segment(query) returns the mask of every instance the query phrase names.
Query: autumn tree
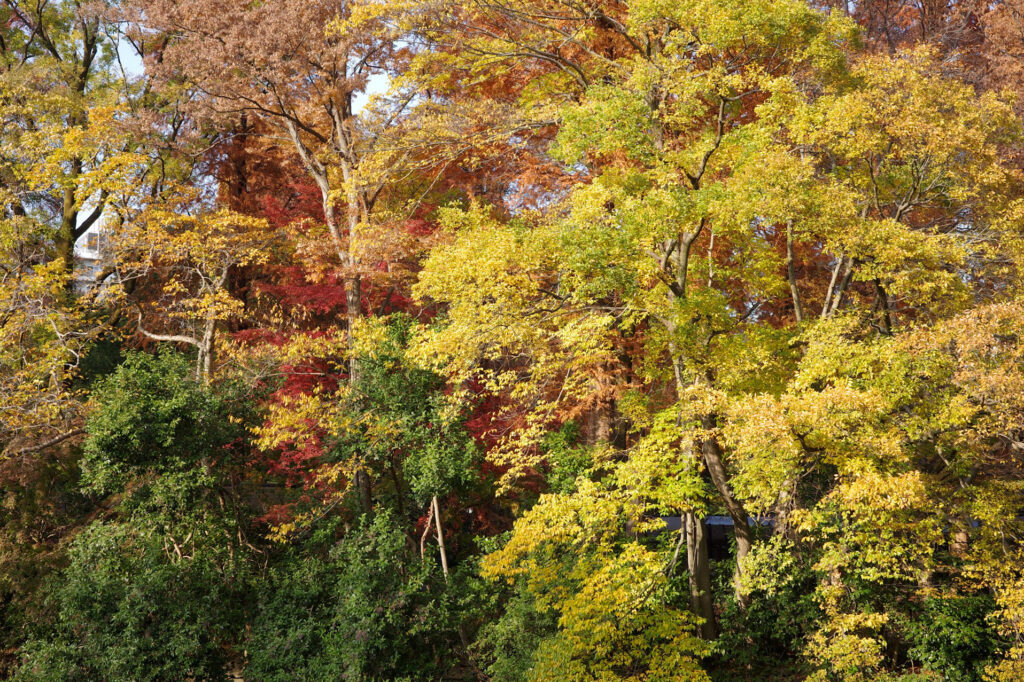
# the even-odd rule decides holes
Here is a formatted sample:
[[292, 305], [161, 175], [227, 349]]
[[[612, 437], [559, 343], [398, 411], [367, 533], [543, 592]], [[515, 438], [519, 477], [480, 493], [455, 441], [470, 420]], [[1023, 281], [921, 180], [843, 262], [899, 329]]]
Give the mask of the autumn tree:
[[[411, 92], [376, 98], [364, 112], [357, 111], [357, 97], [366, 91], [372, 78], [392, 73], [407, 51], [385, 16], [377, 16], [373, 7], [340, 9], [335, 3], [277, 1], [246, 7], [233, 3], [146, 2], [141, 5], [148, 27], [168, 32], [172, 39], [151, 65], [171, 82], [180, 77], [204, 95], [196, 101], [204, 113], [221, 121], [245, 115], [258, 119], [277, 135], [285, 136], [320, 193], [323, 220], [346, 282], [349, 332], [355, 329], [362, 310], [361, 280], [373, 264], [365, 262], [359, 235], [371, 228], [373, 211], [385, 188], [385, 176], [377, 177], [360, 172], [365, 158], [372, 153], [382, 132], [399, 118], [411, 98]], [[357, 373], [354, 359], [351, 373]]]
[[133, 87], [116, 67], [117, 40], [100, 4], [8, 2], [0, 10], [0, 117], [4, 126], [0, 141], [0, 241], [3, 245], [3, 331], [5, 360], [2, 379], [4, 408], [3, 441], [8, 454], [27, 447], [31, 453], [79, 434], [80, 403], [68, 388], [77, 365], [103, 326], [87, 300], [75, 300], [74, 244], [85, 232], [100, 225], [114, 196], [125, 199], [148, 164], [137, 154], [121, 125]]
[[104, 184], [130, 148], [126, 140], [112, 134], [112, 119], [118, 115], [117, 108], [131, 92], [125, 72], [118, 68], [119, 50], [117, 31], [106, 15], [104, 3], [62, 2], [9, 2], [0, 9], [3, 38], [0, 42], [0, 71], [2, 75], [4, 132], [3, 183], [18, 192], [9, 210], [22, 214], [32, 214], [47, 222], [56, 259], [61, 259], [67, 272], [72, 272], [74, 243], [101, 219], [112, 189]]
[[[1024, 673], [1024, 458], [1024, 307], [1021, 290], [1024, 255], [1017, 3], [770, 1], [403, 0], [359, 3], [141, 0], [117, 4], [4, 3], [0, 16], [0, 447], [0, 666], [24, 679], [357, 678], [541, 680], [876, 679], [1018, 680]], [[66, 253], [80, 227], [102, 224], [112, 244], [98, 280], [73, 297]], [[129, 46], [145, 56], [145, 78], [124, 75], [117, 52]]]
[[[745, 329], [775, 285], [761, 275], [775, 259], [774, 249], [758, 229], [802, 208], [780, 202], [776, 208], [745, 201], [753, 194], [785, 195], [775, 183], [800, 175], [800, 162], [773, 144], [771, 109], [790, 106], [811, 68], [827, 75], [843, 58], [833, 47], [851, 27], [802, 5], [716, 6], [694, 3], [669, 8], [658, 5], [636, 7], [622, 15], [609, 8], [598, 20], [571, 7], [554, 21], [479, 43], [477, 49], [510, 56], [568, 36], [575, 53], [560, 59], [556, 78], [569, 83], [578, 95], [561, 108], [561, 129], [552, 153], [567, 164], [582, 164], [595, 179], [578, 187], [566, 202], [564, 217], [541, 230], [510, 237], [512, 244], [537, 242], [539, 254], [559, 253], [565, 265], [544, 275], [523, 274], [501, 284], [515, 298], [513, 305], [487, 305], [492, 292], [481, 286], [454, 289], [440, 257], [424, 276], [420, 293], [451, 303], [452, 331], [467, 329], [472, 346], [444, 341], [430, 349], [446, 357], [445, 345], [459, 353], [500, 352], [521, 342], [506, 323], [497, 326], [509, 341], [480, 334], [476, 325], [491, 329], [490, 310], [525, 320], [522, 304], [534, 305], [531, 295], [549, 298], [558, 354], [577, 359], [587, 345], [608, 355], [612, 333], [631, 334], [642, 325], [649, 358], [664, 353], [672, 373], [667, 377], [649, 360], [650, 381], [672, 380], [678, 401], [678, 418], [693, 426], [678, 456], [700, 458], [735, 525], [740, 559], [751, 549], [748, 514], [732, 490], [717, 429], [719, 418], [713, 396], [736, 376], [719, 370], [723, 355], [772, 353], [780, 339], [769, 333], [752, 335]], [[695, 595], [708, 590], [706, 562], [699, 562], [700, 521], [692, 521], [691, 566]], [[567, 27], [593, 22], [609, 34], [610, 48], [601, 54]], [[503, 280], [507, 271], [491, 257], [482, 255], [479, 262]], [[768, 160], [779, 170], [762, 181], [754, 172]], [[735, 255], [724, 262], [715, 261], [715, 243], [726, 246]], [[507, 251], [511, 274], [521, 267], [522, 251]], [[482, 241], [465, 242], [455, 248], [488, 253]], [[514, 23], [516, 9], [493, 7], [503, 20]], [[493, 240], [486, 230], [465, 233], [464, 239]], [[572, 333], [559, 317], [580, 315]], [[564, 359], [539, 366], [550, 371], [568, 366]], [[711, 622], [710, 601], [705, 599], [701, 615]]]
[[150, 340], [191, 345], [196, 351], [196, 378], [209, 382], [212, 374], [219, 325], [243, 315], [244, 303], [231, 294], [229, 276], [239, 268], [268, 263], [276, 237], [264, 221], [225, 210], [204, 212], [200, 206], [197, 216], [175, 211], [171, 208], [159, 205], [139, 215], [132, 223], [123, 225], [113, 235], [115, 241], [114, 270], [123, 296], [144, 278], [163, 290], [152, 302], [159, 307], [158, 316], [172, 333], [155, 333], [142, 325], [146, 313], [138, 303], [139, 333]]

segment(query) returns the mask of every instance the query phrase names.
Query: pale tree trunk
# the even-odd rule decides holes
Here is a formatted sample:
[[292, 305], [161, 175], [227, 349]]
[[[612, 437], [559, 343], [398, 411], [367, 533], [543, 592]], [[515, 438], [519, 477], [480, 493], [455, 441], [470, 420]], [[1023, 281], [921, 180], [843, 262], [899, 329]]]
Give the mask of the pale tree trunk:
[[421, 560], [425, 560], [425, 555], [426, 541], [431, 531], [434, 511], [433, 497], [428, 507], [428, 513], [423, 533], [422, 533], [420, 541], [420, 548]]
[[828, 286], [820, 315], [821, 319], [825, 319], [830, 315], [833, 305], [832, 301], [837, 283], [840, 275], [846, 264], [846, 255], [841, 255], [833, 270], [830, 282]]
[[438, 541], [444, 577], [446, 582], [448, 581], [448, 563], [441, 522], [441, 512], [436, 494], [432, 499], [432, 505], [434, 513], [434, 518], [438, 537]]
[[[345, 280], [346, 316], [351, 342], [351, 336], [361, 316], [361, 282], [358, 274], [352, 274]], [[358, 383], [360, 376], [360, 371], [358, 359], [353, 352], [349, 360], [349, 367], [350, 381], [354, 384]]]
[[214, 347], [216, 327], [216, 320], [209, 317], [205, 323], [203, 335], [198, 350], [197, 357], [196, 380], [209, 387], [211, 379], [214, 356]]
[[[345, 157], [350, 152], [345, 136], [341, 130], [335, 130], [336, 145], [342, 157], [341, 164], [346, 196], [346, 215], [349, 233], [347, 247], [340, 228], [330, 182], [329, 170], [306, 145], [296, 124], [286, 117], [285, 124], [291, 140], [306, 170], [315, 181], [320, 192], [325, 221], [341, 265], [348, 270], [345, 278], [346, 312], [348, 331], [351, 337], [361, 312], [361, 285], [358, 269], [358, 260], [355, 249], [356, 235], [361, 220], [362, 202], [354, 185], [354, 175], [351, 160]], [[358, 381], [359, 370], [357, 358], [353, 355], [350, 359], [350, 381]], [[343, 127], [343, 120], [335, 117], [335, 128]]]
[[[340, 228], [331, 188], [329, 170], [306, 145], [297, 126], [290, 118], [285, 117], [284, 124], [291, 140], [304, 166], [317, 185], [321, 195], [325, 221], [341, 265], [347, 269], [345, 280], [346, 322], [350, 343], [361, 314], [361, 299], [362, 289], [358, 268], [359, 264], [355, 246], [357, 231], [364, 212], [364, 203], [360, 198], [355, 183], [351, 146], [345, 127], [346, 117], [338, 113], [337, 106], [332, 106], [333, 131], [335, 150], [339, 155], [346, 196], [346, 213], [348, 232], [347, 248]], [[367, 472], [361, 470], [356, 473], [354, 483], [357, 489], [362, 510], [367, 514], [372, 513], [372, 480]], [[358, 384], [360, 374], [359, 361], [353, 352], [349, 359], [349, 385]]]
[[589, 414], [585, 441], [588, 446], [593, 446], [613, 442], [613, 415], [614, 407], [612, 403], [600, 403]]
[[[686, 539], [687, 555], [687, 565], [689, 573], [690, 602], [692, 611], [705, 620], [701, 628], [701, 636], [708, 640], [714, 637], [717, 629], [714, 611], [710, 577], [710, 564], [705, 524], [701, 519], [691, 512], [684, 514], [681, 518]], [[670, 351], [673, 356], [673, 365], [678, 395], [681, 396], [685, 386], [682, 366], [677, 354], [674, 343], [670, 343]], [[692, 459], [694, 455], [691, 450], [687, 456]]]
[[[712, 483], [723, 502], [730, 517], [733, 521], [737, 548], [736, 565], [734, 571], [734, 588], [736, 598], [741, 607], [746, 606], [746, 599], [741, 590], [742, 574], [741, 568], [742, 562], [753, 546], [753, 535], [748, 522], [749, 516], [741, 502], [734, 495], [729, 484], [722, 450], [716, 436], [712, 434], [700, 444], [702, 457]], [[675, 350], [674, 344], [670, 344], [670, 351], [674, 355], [673, 365], [678, 394], [682, 395], [686, 388], [684, 370]], [[717, 427], [717, 417], [713, 415], [705, 415], [701, 420], [702, 429], [711, 431]]]
[[[690, 574], [691, 608], [705, 620], [700, 632], [707, 640], [715, 637], [717, 632], [711, 588], [707, 537], [705, 523], [690, 512], [682, 518], [687, 542], [687, 563]], [[658, 257], [658, 266], [666, 276], [669, 302], [674, 305], [686, 299], [691, 248], [709, 225], [707, 217], [701, 217], [691, 231], [679, 232], [675, 238], [666, 240]], [[742, 517], [742, 529], [737, 522], [737, 541], [744, 556], [750, 549], [750, 536], [745, 513], [729, 489], [720, 447], [714, 437], [701, 444], [701, 453], [713, 482], [733, 518]], [[711, 148], [706, 151], [695, 170], [685, 174], [693, 191], [699, 190], [710, 160], [718, 149], [727, 128], [727, 99], [719, 98], [714, 140]], [[669, 349], [677, 390], [677, 396], [680, 400], [693, 382], [687, 377], [680, 350], [672, 339], [678, 325], [671, 317], [663, 321], [669, 336]], [[712, 283], [712, 270], [709, 264], [709, 287]], [[709, 260], [713, 254], [709, 247]]]
[[215, 320], [208, 320], [205, 324], [205, 332], [201, 338], [187, 335], [175, 335], [155, 334], [142, 327], [142, 313], [140, 309], [137, 331], [147, 338], [157, 341], [172, 343], [184, 343], [196, 348], [197, 354], [195, 373], [195, 380], [205, 385], [209, 385], [213, 356], [213, 345], [215, 330]]
[[[348, 244], [343, 259], [349, 271], [346, 281], [346, 310], [350, 337], [353, 334], [361, 315], [361, 283], [359, 271], [360, 261], [357, 242], [360, 225], [368, 219], [368, 209], [357, 185], [357, 174], [358, 160], [351, 136], [352, 107], [350, 95], [346, 95], [340, 107], [336, 104], [331, 107], [334, 129], [335, 146], [340, 160], [340, 167], [345, 190], [346, 212], [348, 232]], [[353, 382], [358, 381], [359, 372], [358, 359], [354, 354], [350, 357], [350, 374]]]
[[[211, 380], [215, 351], [216, 331], [217, 319], [210, 313], [204, 323], [203, 333], [199, 340], [196, 375], [197, 380], [208, 386]], [[204, 285], [204, 291], [209, 295], [214, 296], [227, 288], [231, 266], [226, 264], [216, 278], [208, 287]]]

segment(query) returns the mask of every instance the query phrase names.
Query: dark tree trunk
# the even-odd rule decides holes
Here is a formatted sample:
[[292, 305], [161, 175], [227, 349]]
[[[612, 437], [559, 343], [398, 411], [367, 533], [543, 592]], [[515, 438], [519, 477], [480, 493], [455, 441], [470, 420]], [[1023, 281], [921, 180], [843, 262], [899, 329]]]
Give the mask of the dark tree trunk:
[[718, 633], [711, 588], [710, 569], [707, 532], [705, 522], [692, 513], [686, 513], [681, 517], [686, 536], [687, 556], [687, 566], [689, 573], [691, 608], [694, 613], [705, 620], [700, 628], [701, 637], [707, 640], [714, 639]]

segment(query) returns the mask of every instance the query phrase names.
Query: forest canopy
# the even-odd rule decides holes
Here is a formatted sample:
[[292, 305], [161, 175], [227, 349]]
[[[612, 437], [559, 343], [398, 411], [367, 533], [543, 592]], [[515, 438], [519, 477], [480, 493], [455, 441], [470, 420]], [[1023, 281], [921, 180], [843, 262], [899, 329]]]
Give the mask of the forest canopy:
[[1017, 682], [1024, 670], [1024, 0], [624, 0], [0, 0], [0, 678], [21, 681], [325, 680], [663, 681], [740, 680]]

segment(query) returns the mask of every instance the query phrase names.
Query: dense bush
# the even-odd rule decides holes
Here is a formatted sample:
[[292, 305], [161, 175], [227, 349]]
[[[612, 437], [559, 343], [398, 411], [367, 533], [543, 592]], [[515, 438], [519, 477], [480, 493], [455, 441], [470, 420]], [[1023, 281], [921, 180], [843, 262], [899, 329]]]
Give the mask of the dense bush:
[[908, 627], [909, 654], [912, 660], [918, 661], [927, 669], [941, 674], [943, 679], [949, 682], [972, 682], [983, 679], [983, 671], [1002, 647], [1003, 643], [988, 621], [988, 617], [996, 608], [993, 598], [986, 595], [971, 596], [932, 597], [925, 600], [919, 616]]
[[239, 609], [246, 601], [237, 583], [226, 574], [217, 557], [199, 549], [179, 560], [161, 538], [140, 536], [134, 528], [124, 524], [96, 524], [77, 538], [70, 552], [70, 565], [51, 582], [48, 602], [53, 608], [53, 621], [38, 629], [25, 647], [25, 663], [15, 679], [24, 681], [69, 682], [104, 680], [112, 682], [172, 681], [190, 677], [197, 679], [224, 679], [229, 661], [229, 645], [240, 626]]
[[326, 552], [326, 557], [311, 556], [296, 549], [276, 566], [259, 590], [251, 635], [245, 644], [248, 654], [247, 678], [269, 682], [316, 680], [437, 680], [453, 663], [458, 640], [457, 627], [441, 573], [433, 561], [425, 561], [409, 550], [408, 541], [389, 514], [383, 513], [368, 521]]

